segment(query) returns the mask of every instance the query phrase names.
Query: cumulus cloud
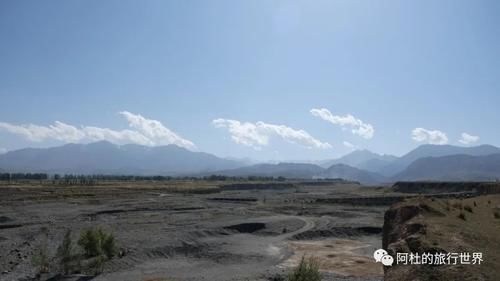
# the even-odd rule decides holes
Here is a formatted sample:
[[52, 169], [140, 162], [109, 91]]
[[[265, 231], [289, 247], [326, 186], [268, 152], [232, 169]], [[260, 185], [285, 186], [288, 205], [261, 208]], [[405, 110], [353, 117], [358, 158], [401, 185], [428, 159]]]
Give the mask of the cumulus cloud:
[[461, 134], [461, 140], [460, 138], [459, 142], [465, 145], [468, 145], [476, 142], [481, 138], [478, 136], [471, 135], [465, 132]]
[[303, 130], [298, 130], [282, 125], [269, 124], [261, 121], [255, 123], [245, 122], [241, 122], [236, 120], [226, 119], [216, 119], [211, 122], [216, 128], [227, 128], [233, 141], [239, 144], [252, 147], [259, 150], [262, 146], [268, 145], [271, 137], [276, 136], [281, 138], [288, 142], [301, 145], [308, 148], [323, 148], [321, 149], [331, 148], [331, 145], [326, 142], [322, 142], [311, 136], [310, 134]]
[[147, 119], [140, 115], [124, 111], [119, 114], [124, 116], [132, 129], [116, 130], [91, 126], [84, 126], [78, 127], [64, 123], [56, 120], [53, 125], [43, 126], [31, 124], [21, 125], [16, 125], [4, 122], [0, 122], [0, 129], [23, 137], [34, 142], [39, 142], [47, 140], [55, 140], [65, 142], [78, 143], [104, 140], [118, 144], [124, 144], [131, 143], [150, 146], [173, 144], [190, 149], [195, 149], [194, 143], [181, 137], [177, 134], [167, 128], [160, 122], [156, 120]]
[[443, 145], [448, 143], [448, 139], [447, 135], [443, 132], [438, 130], [429, 130], [422, 128], [416, 128], [412, 130], [412, 139], [417, 142], [426, 142], [424, 143]]
[[348, 127], [351, 128], [351, 132], [356, 135], [358, 135], [366, 139], [370, 139], [373, 138], [374, 132], [374, 127], [370, 124], [366, 123], [350, 114], [343, 116], [333, 115], [328, 109], [324, 108], [318, 109], [314, 108], [310, 110], [312, 115], [320, 118], [335, 125], [338, 125], [344, 128]]

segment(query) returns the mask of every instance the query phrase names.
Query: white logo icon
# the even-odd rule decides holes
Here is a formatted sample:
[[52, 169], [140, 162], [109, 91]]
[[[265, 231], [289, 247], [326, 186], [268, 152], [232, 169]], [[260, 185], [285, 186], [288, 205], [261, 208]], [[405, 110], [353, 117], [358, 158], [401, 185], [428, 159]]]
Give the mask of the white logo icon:
[[388, 255], [385, 255], [383, 256], [381, 261], [384, 266], [392, 266], [392, 265], [394, 261], [392, 256]]
[[379, 249], [374, 252], [373, 256], [376, 262], [381, 262], [382, 257], [388, 254], [384, 249]]
[[379, 249], [374, 252], [373, 256], [376, 262], [380, 262], [385, 266], [392, 266], [394, 260], [392, 256], [388, 255], [387, 251], [383, 249]]

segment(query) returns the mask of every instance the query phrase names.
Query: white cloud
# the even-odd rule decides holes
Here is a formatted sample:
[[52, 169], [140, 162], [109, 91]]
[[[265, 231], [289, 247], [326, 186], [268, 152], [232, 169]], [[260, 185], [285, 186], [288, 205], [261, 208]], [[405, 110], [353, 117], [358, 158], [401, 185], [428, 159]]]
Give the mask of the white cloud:
[[269, 144], [270, 137], [277, 136], [291, 143], [298, 144], [310, 148], [323, 148], [321, 149], [331, 148], [331, 145], [326, 142], [322, 142], [311, 136], [310, 134], [303, 130], [298, 130], [282, 125], [269, 124], [261, 121], [254, 123], [245, 122], [243, 123], [237, 120], [223, 119], [216, 119], [211, 122], [216, 128], [227, 128], [233, 141], [239, 144], [252, 147], [258, 149]]
[[481, 138], [478, 136], [471, 135], [465, 132], [461, 134], [461, 140], [460, 138], [459, 142], [465, 145], [468, 145], [476, 142]]
[[0, 128], [12, 133], [20, 135], [32, 141], [38, 142], [49, 138], [58, 140], [63, 141], [73, 141], [77, 140], [82, 137], [78, 129], [72, 126], [56, 121], [53, 125], [47, 126], [49, 127], [35, 125], [31, 124], [19, 126], [3, 122], [0, 122]]
[[0, 148], [0, 154], [3, 154], [7, 152], [7, 149], [3, 148]]
[[19, 135], [33, 142], [39, 142], [47, 140], [53, 140], [76, 143], [105, 140], [117, 144], [123, 144], [132, 143], [150, 146], [173, 144], [190, 149], [194, 149], [195, 145], [190, 141], [183, 138], [162, 125], [162, 123], [156, 120], [147, 119], [140, 115], [125, 111], [119, 113], [126, 118], [133, 130], [128, 129], [119, 131], [107, 128], [103, 128], [90, 126], [83, 126], [79, 128], [56, 120], [53, 125], [43, 126], [31, 124], [21, 125], [15, 125], [8, 123], [0, 122], [0, 128], [11, 133]]
[[175, 144], [182, 147], [191, 148], [195, 148], [194, 143], [188, 140], [181, 137], [169, 129], [165, 127], [162, 123], [156, 120], [147, 119], [142, 116], [138, 114], [133, 114], [127, 111], [123, 111], [119, 113], [124, 116], [127, 120], [129, 122], [129, 126], [137, 130], [141, 134], [151, 140], [155, 144], [160, 145], [171, 144]]
[[350, 127], [352, 133], [360, 136], [366, 139], [370, 139], [373, 138], [374, 132], [374, 127], [370, 124], [366, 123], [350, 114], [343, 116], [333, 115], [328, 109], [324, 108], [318, 109], [314, 108], [310, 110], [312, 115], [318, 117], [335, 125], [339, 125], [343, 128]]
[[429, 130], [422, 128], [416, 128], [412, 130], [412, 139], [417, 142], [425, 142], [431, 144], [436, 144], [441, 145], [446, 144], [448, 143], [448, 139], [447, 135], [443, 132], [438, 130]]
[[85, 139], [88, 139], [90, 141], [95, 141], [106, 140], [113, 143], [120, 144], [132, 143], [141, 145], [152, 146], [159, 145], [159, 144], [148, 138], [137, 131], [127, 130], [116, 131], [111, 129], [88, 126], [81, 129], [85, 134]]
[[352, 150], [356, 149], [357, 147], [353, 144], [347, 141], [343, 141], [343, 145], [348, 148]]

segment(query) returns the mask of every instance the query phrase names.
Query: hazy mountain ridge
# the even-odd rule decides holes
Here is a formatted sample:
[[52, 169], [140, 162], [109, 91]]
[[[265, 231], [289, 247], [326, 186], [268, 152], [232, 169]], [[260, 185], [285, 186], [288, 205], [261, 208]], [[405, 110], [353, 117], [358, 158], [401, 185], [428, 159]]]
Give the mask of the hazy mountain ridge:
[[252, 176], [273, 177], [300, 178], [312, 178], [317, 175], [321, 174], [325, 169], [319, 166], [314, 164], [294, 163], [279, 163], [275, 164], [259, 164], [233, 169], [229, 170], [215, 171], [216, 174], [220, 175], [240, 177]]
[[279, 163], [277, 164], [260, 164], [223, 171], [216, 171], [215, 173], [219, 175], [244, 177], [249, 176], [277, 177], [309, 179], [318, 178], [341, 178], [347, 180], [357, 181], [363, 184], [373, 184], [386, 182], [387, 179], [380, 175], [359, 169], [343, 164], [335, 164], [327, 169], [314, 164], [288, 163]]
[[360, 169], [343, 164], [334, 164], [323, 172], [320, 176], [327, 178], [340, 178], [344, 179], [357, 181], [363, 184], [368, 184], [366, 185], [374, 184], [378, 184], [382, 183], [387, 182], [387, 179], [379, 174]]
[[408, 166], [405, 170], [394, 177], [393, 179], [410, 181], [419, 180], [436, 180], [459, 181], [494, 181], [500, 179], [500, 154], [494, 154], [477, 156], [465, 155], [453, 155], [437, 157], [429, 157], [417, 159]]
[[173, 145], [150, 147], [138, 145], [124, 145], [120, 146], [103, 141], [89, 144], [68, 144], [61, 146], [44, 149], [34, 148], [28, 148], [9, 152], [0, 156], [0, 167], [6, 171], [64, 173], [74, 173], [89, 174], [93, 173], [148, 174], [176, 174], [235, 168], [244, 165], [236, 161], [224, 159], [202, 152], [195, 152]]
[[392, 155], [383, 154], [378, 154], [365, 149], [366, 150], [356, 150], [341, 157], [337, 159], [328, 160], [322, 161], [321, 166], [327, 168], [337, 164], [343, 164], [348, 165], [352, 167], [370, 170], [371, 166], [378, 166], [382, 163], [387, 164], [397, 159], [397, 157]]
[[448, 145], [435, 145], [425, 144], [427, 145], [422, 145], [402, 156], [396, 159], [380, 170], [379, 171], [382, 175], [391, 177], [396, 175], [406, 169], [413, 162], [421, 158], [432, 157], [437, 157], [453, 155], [466, 155], [477, 156], [495, 154], [500, 153], [500, 148], [490, 145], [483, 145], [471, 147], [467, 147]]
[[[249, 161], [241, 161], [218, 157], [204, 152], [195, 152], [173, 145], [154, 147], [135, 145], [117, 145], [107, 142], [98, 142], [87, 144], [70, 144], [49, 148], [27, 148], [0, 155], [0, 171], [15, 172], [35, 172], [89, 174], [131, 174], [182, 175], [203, 176], [213, 174], [244, 177], [249, 176], [281, 177], [310, 179], [315, 178], [342, 178], [347, 180], [358, 181], [364, 184], [376, 184], [402, 180], [493, 180], [500, 177], [500, 149], [490, 145], [484, 145], [473, 147], [462, 147], [447, 145], [422, 145], [400, 157], [376, 154], [367, 150], [355, 151], [336, 160], [330, 160], [335, 164], [325, 167], [310, 163], [270, 163], [249, 165]], [[387, 171], [399, 171], [395, 174], [388, 174]], [[382, 170], [385, 174], [376, 172]]]

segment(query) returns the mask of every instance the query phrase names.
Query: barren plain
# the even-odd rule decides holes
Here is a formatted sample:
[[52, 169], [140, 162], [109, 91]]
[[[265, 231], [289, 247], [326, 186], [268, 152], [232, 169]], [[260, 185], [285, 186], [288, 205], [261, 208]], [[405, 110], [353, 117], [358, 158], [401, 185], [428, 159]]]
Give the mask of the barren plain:
[[101, 227], [115, 235], [122, 255], [107, 262], [102, 273], [96, 276], [77, 275], [63, 278], [63, 280], [112, 280], [121, 281], [164, 280], [194, 281], [205, 280], [217, 281], [234, 280], [272, 280], [273, 276], [284, 275], [299, 262], [302, 256], [312, 256], [319, 259], [323, 280], [383, 280], [383, 265], [373, 262], [372, 251], [381, 247], [384, 213], [392, 202], [405, 194], [396, 193], [387, 187], [367, 187], [352, 183], [321, 183], [288, 181], [284, 184], [207, 182], [198, 181], [109, 183], [96, 186], [51, 186], [19, 183], [2, 186], [0, 196], [0, 280], [46, 280], [54, 277], [54, 271], [38, 278], [30, 258], [38, 244], [45, 240], [48, 244], [49, 253], [52, 257], [66, 230], [71, 229], [76, 239], [81, 230], [92, 227]]

